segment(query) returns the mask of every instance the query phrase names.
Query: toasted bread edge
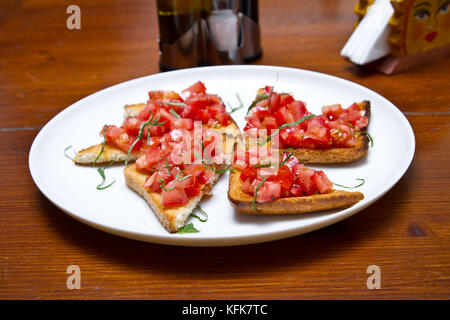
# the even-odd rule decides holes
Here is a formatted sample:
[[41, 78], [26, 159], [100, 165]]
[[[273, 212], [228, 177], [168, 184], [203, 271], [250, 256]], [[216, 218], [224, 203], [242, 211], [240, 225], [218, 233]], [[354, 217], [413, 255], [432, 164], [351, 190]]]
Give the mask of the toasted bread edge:
[[282, 198], [273, 201], [262, 203], [254, 203], [258, 212], [255, 212], [252, 205], [253, 201], [253, 197], [245, 193], [241, 190], [242, 184], [239, 171], [233, 171], [230, 175], [228, 194], [229, 201], [234, 208], [241, 212], [249, 214], [268, 214], [272, 215], [283, 214], [297, 214], [342, 208], [351, 206], [363, 199], [364, 195], [360, 192], [353, 192], [338, 190], [333, 190], [329, 193], [302, 197]]

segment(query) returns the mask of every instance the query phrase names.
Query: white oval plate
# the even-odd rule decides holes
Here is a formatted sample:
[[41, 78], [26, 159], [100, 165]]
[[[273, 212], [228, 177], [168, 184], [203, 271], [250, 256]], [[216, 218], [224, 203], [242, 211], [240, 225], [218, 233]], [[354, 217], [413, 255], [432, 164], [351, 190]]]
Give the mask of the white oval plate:
[[[58, 114], [40, 131], [32, 145], [29, 156], [30, 172], [36, 184], [43, 194], [59, 208], [73, 217], [96, 228], [124, 237], [156, 243], [187, 246], [215, 246], [238, 245], [269, 241], [306, 233], [329, 225], [349, 217], [367, 207], [381, 197], [398, 182], [411, 163], [415, 148], [415, 141], [412, 129], [404, 115], [390, 102], [378, 94], [357, 84], [332, 76], [304, 70], [267, 66], [219, 66], [188, 69], [152, 75], [125, 82], [100, 91], [75, 103]], [[64, 149], [71, 145], [73, 149], [68, 153], [102, 142], [99, 133], [104, 124], [121, 124], [124, 116], [123, 105], [128, 104], [146, 102], [149, 90], [162, 89], [180, 91], [198, 80], [204, 81], [209, 93], [215, 93], [234, 106], [238, 106], [237, 93], [246, 106], [231, 115], [242, 129], [245, 124], [244, 116], [259, 87], [275, 84], [276, 91], [293, 93], [295, 98], [306, 102], [308, 110], [319, 114], [323, 105], [339, 103], [346, 107], [352, 103], [368, 99], [371, 103], [371, 115], [369, 131], [374, 140], [374, 145], [365, 159], [349, 164], [340, 165], [310, 166], [323, 169], [333, 182], [350, 186], [360, 183], [355, 178], [364, 178], [366, 183], [357, 190], [364, 193], [366, 199], [347, 209], [291, 216], [256, 216], [239, 213], [232, 208], [227, 199], [228, 175], [224, 174], [213, 188], [214, 196], [201, 202], [201, 206], [209, 215], [208, 222], [202, 223], [194, 218], [190, 220], [200, 232], [192, 234], [170, 234], [161, 225], [145, 201], [125, 185], [121, 166], [106, 169], [107, 180], [116, 179], [116, 184], [100, 192], [95, 188], [102, 180], [95, 168], [74, 165], [64, 154]]]

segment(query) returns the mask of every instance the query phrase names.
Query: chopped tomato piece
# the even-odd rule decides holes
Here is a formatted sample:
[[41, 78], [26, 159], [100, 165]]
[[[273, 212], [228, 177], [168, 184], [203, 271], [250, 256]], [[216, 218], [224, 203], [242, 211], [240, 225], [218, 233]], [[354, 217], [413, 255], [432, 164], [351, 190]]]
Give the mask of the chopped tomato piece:
[[280, 183], [275, 182], [271, 181], [265, 181], [263, 185], [258, 189], [256, 201], [261, 203], [262, 202], [266, 202], [270, 201], [275, 200], [281, 197], [281, 187]]
[[280, 97], [280, 104], [281, 106], [285, 106], [295, 101], [292, 95], [288, 94], [281, 94]]
[[343, 112], [342, 106], [339, 104], [333, 104], [335, 105], [325, 106], [322, 108], [322, 112], [329, 120], [333, 121], [338, 119], [339, 117]]
[[204, 93], [206, 92], [206, 88], [204, 84], [200, 81], [198, 81], [186, 89], [182, 91], [182, 93], [185, 98], [189, 98], [190, 96], [195, 95], [200, 93]]
[[278, 168], [278, 172], [275, 178], [275, 180], [279, 182], [283, 188], [289, 190], [294, 181], [294, 178], [290, 169], [286, 166], [282, 166]]
[[188, 198], [186, 193], [183, 189], [179, 189], [175, 188], [167, 191], [163, 190], [162, 193], [162, 203], [164, 207], [178, 206], [187, 204], [188, 202]]
[[327, 193], [331, 191], [333, 185], [323, 171], [316, 171], [314, 177], [315, 182], [320, 193]]
[[301, 119], [307, 114], [307, 110], [305, 104], [301, 101], [294, 101], [288, 105], [287, 106], [287, 110], [292, 116], [293, 120], [292, 123]]
[[[360, 105], [355, 103], [344, 110], [340, 104], [325, 106], [322, 109], [322, 114], [309, 119], [297, 125], [291, 125], [310, 114], [302, 101], [294, 100], [293, 96], [289, 94], [279, 94], [273, 91], [273, 87], [267, 85], [264, 89], [264, 94], [270, 97], [261, 101], [257, 102], [250, 113], [246, 118], [247, 123], [244, 129], [245, 133], [251, 137], [257, 137], [260, 129], [272, 130], [282, 127], [280, 131], [280, 147], [286, 148], [288, 147], [314, 149], [325, 149], [343, 147], [353, 147], [356, 142], [356, 138], [355, 131], [359, 131], [368, 125], [368, 118], [364, 115], [364, 111]], [[333, 125], [327, 125], [332, 122], [337, 122], [345, 125], [352, 130], [347, 130], [343, 128], [338, 128]], [[288, 126], [281, 127], [287, 124], [291, 124]]]
[[256, 171], [253, 167], [249, 166], [248, 166], [241, 172], [240, 176], [241, 180], [246, 181], [244, 180], [251, 179], [256, 179], [257, 176]]
[[270, 95], [269, 100], [269, 110], [272, 112], [276, 111], [281, 105], [280, 100], [280, 95], [274, 92], [273, 91]]
[[266, 129], [271, 130], [276, 129], [278, 128], [276, 119], [274, 117], [268, 116], [264, 118], [263, 125]]
[[297, 183], [302, 189], [306, 195], [313, 195], [316, 190], [316, 184], [314, 179], [313, 179], [315, 172], [315, 170], [311, 169], [302, 169], [297, 172]]
[[173, 128], [176, 129], [180, 129], [191, 130], [193, 127], [193, 121], [192, 119], [182, 118], [180, 119], [175, 119], [173, 122]]

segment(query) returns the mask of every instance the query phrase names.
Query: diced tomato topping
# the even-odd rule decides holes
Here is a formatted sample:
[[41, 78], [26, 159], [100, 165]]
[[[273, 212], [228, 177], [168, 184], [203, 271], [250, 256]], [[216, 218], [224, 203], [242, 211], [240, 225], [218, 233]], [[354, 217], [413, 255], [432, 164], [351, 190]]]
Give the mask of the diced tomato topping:
[[264, 182], [260, 187], [257, 192], [256, 202], [265, 202], [275, 200], [284, 197], [297, 197], [329, 193], [332, 189], [332, 184], [324, 172], [307, 168], [299, 162], [297, 158], [288, 152], [284, 152], [281, 157], [280, 162], [281, 166], [274, 166], [268, 167], [260, 165], [256, 166], [247, 164], [234, 167], [240, 170], [240, 179], [242, 183], [241, 191], [254, 197], [257, 187], [261, 184], [264, 178]]
[[322, 109], [322, 113], [327, 116], [328, 119], [332, 121], [335, 120], [337, 120], [342, 113], [343, 111], [342, 106], [339, 104], [334, 104], [336, 105], [324, 106]]
[[296, 181], [298, 185], [302, 188], [302, 190], [306, 195], [310, 195], [314, 194], [317, 188], [315, 181], [313, 178], [316, 170], [303, 168], [303, 169], [297, 171], [297, 177]]
[[257, 175], [256, 174], [256, 169], [252, 167], [248, 166], [246, 166], [246, 168], [241, 172], [240, 176], [241, 180], [246, 181], [244, 180], [251, 179], [256, 179]]
[[287, 105], [295, 101], [292, 95], [288, 94], [281, 94], [280, 97], [280, 105], [285, 106], [283, 105]]
[[258, 189], [256, 201], [259, 202], [266, 202], [270, 201], [275, 200], [281, 197], [281, 184], [273, 181], [265, 181], [263, 185]]
[[186, 193], [183, 189], [174, 188], [174, 189], [166, 191], [164, 189], [162, 192], [162, 203], [164, 207], [179, 206], [184, 205], [188, 203], [188, 197]]
[[206, 88], [204, 84], [200, 81], [198, 81], [186, 89], [182, 91], [182, 95], [186, 98], [188, 98], [193, 95], [199, 94], [200, 93], [204, 93], [206, 92]]
[[157, 163], [161, 161], [163, 156], [161, 149], [158, 145], [152, 145], [147, 148], [144, 155], [140, 156], [136, 161], [136, 169], [138, 170], [142, 170], [147, 169], [145, 170], [151, 171], [153, 166]]
[[263, 122], [263, 126], [267, 129], [270, 130], [277, 129], [278, 127], [277, 122], [275, 118], [271, 116], [266, 116]]
[[301, 119], [307, 114], [307, 110], [305, 104], [301, 101], [293, 101], [293, 102], [287, 105], [287, 111], [291, 114], [293, 118], [293, 122], [297, 121]]
[[[280, 132], [280, 138], [279, 145], [284, 148], [291, 147], [295, 148], [326, 149], [336, 147], [353, 147], [356, 142], [356, 136], [354, 132], [360, 130], [368, 125], [368, 119], [364, 114], [364, 112], [358, 103], [354, 103], [344, 110], [339, 104], [322, 107], [322, 114], [311, 118], [298, 125], [285, 126]], [[244, 129], [245, 133], [249, 136], [254, 137], [258, 136], [259, 129], [264, 129], [271, 130], [279, 128], [286, 124], [291, 124], [300, 120], [310, 114], [302, 101], [294, 100], [293, 96], [289, 94], [279, 94], [272, 91], [273, 87], [266, 86], [263, 92], [271, 97], [258, 102], [252, 109], [246, 118], [247, 123]], [[333, 122], [346, 125], [350, 130], [342, 128], [336, 128], [334, 124], [328, 125]], [[263, 94], [260, 90], [258, 94]]]
[[285, 166], [282, 166], [278, 168], [278, 172], [275, 178], [277, 180], [278, 180], [283, 188], [289, 190], [294, 181], [294, 177], [289, 167]]
[[[132, 137], [121, 128], [112, 125], [110, 126], [105, 126], [105, 140], [110, 143], [122, 150], [127, 153], [135, 139]], [[139, 141], [133, 148], [132, 152], [139, 150], [142, 143]], [[101, 133], [103, 136], [103, 129]]]
[[276, 111], [281, 105], [281, 102], [280, 95], [274, 92], [272, 92], [269, 97], [269, 110], [272, 112]]
[[[181, 92], [182, 96], [173, 91], [154, 90], [149, 92], [149, 99], [146, 106], [135, 116], [127, 118], [120, 127], [112, 125], [105, 126], [100, 133], [107, 141], [127, 154], [132, 146], [132, 153], [139, 156], [135, 163], [137, 170], [150, 174], [146, 180], [144, 186], [150, 192], [162, 193], [163, 201], [163, 206], [173, 206], [186, 204], [189, 197], [198, 196], [206, 185], [210, 184], [215, 175], [215, 171], [202, 164], [186, 164], [181, 154], [185, 153], [192, 163], [195, 159], [193, 151], [194, 131], [194, 121], [201, 121], [204, 125], [217, 127], [218, 125], [225, 126], [229, 125], [232, 120], [219, 96], [206, 93], [206, 87], [200, 80]], [[215, 147], [217, 143], [213, 135], [203, 139], [203, 144], [210, 159], [215, 158]], [[191, 136], [191, 153], [185, 142], [185, 131]]]
[[176, 129], [182, 129], [189, 130], [193, 129], [193, 120], [191, 119], [184, 118], [180, 119], [175, 119], [173, 122], [173, 128]]
[[314, 176], [315, 182], [319, 191], [321, 194], [330, 192], [332, 188], [333, 185], [332, 184], [326, 175], [323, 171], [316, 171]]

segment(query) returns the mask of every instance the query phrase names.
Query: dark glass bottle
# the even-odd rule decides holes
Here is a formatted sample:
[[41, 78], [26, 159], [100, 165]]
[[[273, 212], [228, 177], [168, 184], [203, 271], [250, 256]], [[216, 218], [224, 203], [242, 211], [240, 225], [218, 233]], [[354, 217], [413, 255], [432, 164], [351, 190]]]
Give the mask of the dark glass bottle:
[[[204, 65], [225, 64], [233, 64], [253, 61], [259, 58], [262, 53], [260, 42], [260, 32], [258, 22], [258, 0], [157, 0], [157, 6], [159, 30], [160, 67], [163, 71]], [[218, 10], [225, 9], [232, 5], [236, 9], [235, 14], [239, 16], [239, 23], [240, 32], [239, 39], [235, 53], [228, 55], [214, 38], [208, 25], [211, 15], [217, 14]], [[215, 36], [222, 36], [221, 29], [216, 26]]]
[[158, 17], [160, 36], [160, 41], [164, 43], [172, 43], [179, 39], [183, 35], [194, 25], [194, 23], [205, 16], [205, 12], [210, 10], [210, 0], [157, 0]]

